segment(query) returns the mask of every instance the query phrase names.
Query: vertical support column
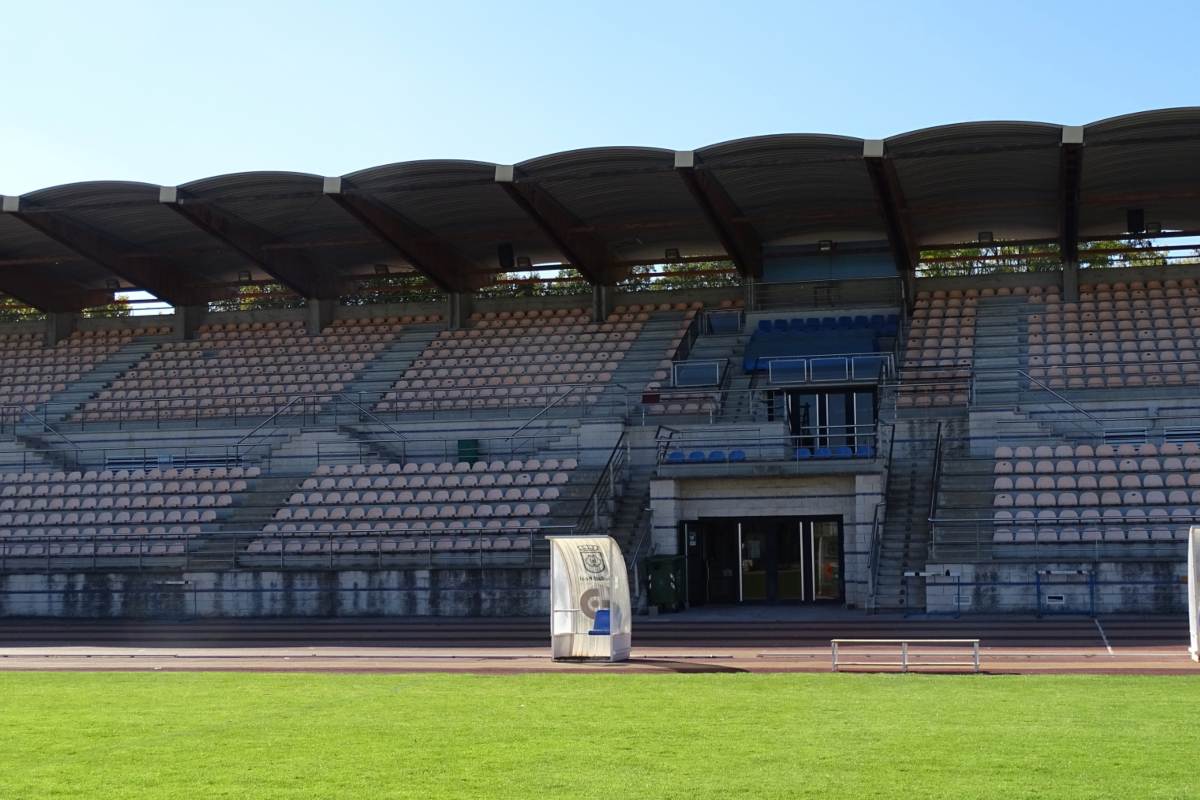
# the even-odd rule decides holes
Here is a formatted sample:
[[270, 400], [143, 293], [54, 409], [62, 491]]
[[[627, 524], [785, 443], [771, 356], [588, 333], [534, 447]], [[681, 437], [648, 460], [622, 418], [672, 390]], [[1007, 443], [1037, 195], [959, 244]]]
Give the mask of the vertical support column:
[[190, 305], [188, 306], [176, 306], [172, 328], [171, 339], [178, 341], [191, 340], [195, 338], [198, 327], [202, 324], [207, 313], [207, 305]]
[[336, 303], [336, 299], [328, 299], [308, 298], [306, 303], [307, 317], [307, 331], [309, 335], [318, 335], [333, 322]]
[[52, 347], [68, 337], [75, 331], [78, 317], [74, 312], [48, 312], [46, 316], [45, 341], [47, 347]]
[[450, 292], [446, 294], [447, 309], [446, 318], [448, 322], [448, 329], [453, 330], [462, 329], [466, 326], [473, 311], [473, 294], [458, 292]]
[[1079, 263], [1077, 259], [1063, 260], [1062, 285], [1061, 284], [1063, 302], [1077, 302], [1079, 298]]
[[743, 279], [743, 292], [744, 308], [747, 313], [751, 312], [755, 310], [756, 279], [750, 275], [746, 275]]
[[1062, 290], [1064, 302], [1077, 302], [1079, 295], [1079, 229], [1080, 195], [1084, 141], [1084, 129], [1080, 126], [1064, 126], [1061, 133], [1060, 158], [1060, 218], [1059, 225], [1060, 253], [1062, 265]]
[[596, 323], [600, 323], [604, 322], [612, 311], [613, 304], [612, 299], [615, 292], [615, 287], [597, 284], [593, 286], [592, 311], [592, 320]]

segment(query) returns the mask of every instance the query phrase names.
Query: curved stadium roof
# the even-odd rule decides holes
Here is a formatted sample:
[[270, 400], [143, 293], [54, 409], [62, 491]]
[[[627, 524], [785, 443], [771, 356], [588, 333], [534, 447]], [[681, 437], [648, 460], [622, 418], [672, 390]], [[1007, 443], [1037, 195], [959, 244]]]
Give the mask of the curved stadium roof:
[[612, 284], [636, 264], [661, 263], [668, 248], [686, 257], [729, 257], [745, 274], [760, 275], [764, 253], [776, 247], [811, 245], [821, 240], [889, 243], [901, 268], [912, 268], [921, 249], [974, 241], [979, 231], [991, 231], [996, 240], [1056, 240], [1125, 235], [1127, 209], [1138, 208], [1165, 230], [1200, 231], [1200, 107], [1146, 111], [1074, 127], [1032, 122], [972, 122], [913, 131], [878, 141], [819, 134], [781, 134], [740, 139], [682, 152], [644, 147], [597, 148], [550, 154], [512, 165], [450, 160], [405, 162], [374, 167], [333, 178], [301, 173], [251, 172], [205, 178], [175, 187], [111, 181], [70, 184], [4, 198], [0, 220], [0, 291], [45, 310], [72, 310], [107, 301], [114, 289], [143, 289], [178, 306], [225, 296], [245, 274], [278, 280], [306, 297], [336, 297], [346, 279], [372, 275], [381, 263], [394, 272], [420, 272], [448, 291], [470, 291], [490, 284], [501, 269], [500, 246], [531, 262], [571, 264], [593, 282]]

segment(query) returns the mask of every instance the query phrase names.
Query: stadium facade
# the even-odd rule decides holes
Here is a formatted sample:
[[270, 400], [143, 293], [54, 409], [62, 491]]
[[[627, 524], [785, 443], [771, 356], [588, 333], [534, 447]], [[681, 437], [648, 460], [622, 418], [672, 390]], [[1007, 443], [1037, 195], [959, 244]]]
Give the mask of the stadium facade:
[[[463, 161], [403, 162], [337, 177], [245, 172], [170, 187], [114, 182], [74, 184], [3, 198], [0, 216], [0, 371], [0, 614], [61, 616], [508, 615], [546, 612], [549, 535], [612, 533], [636, 577], [637, 603], [664, 610], [735, 603], [829, 603], [867, 611], [1056, 613], [1182, 610], [1186, 532], [1200, 512], [1200, 335], [1193, 329], [1200, 298], [1200, 108], [1151, 111], [1079, 126], [1007, 122], [965, 123], [872, 140], [823, 135], [768, 135], [686, 151], [613, 147], [553, 154], [512, 166]], [[170, 305], [169, 313], [128, 316], [113, 294], [141, 290]]]

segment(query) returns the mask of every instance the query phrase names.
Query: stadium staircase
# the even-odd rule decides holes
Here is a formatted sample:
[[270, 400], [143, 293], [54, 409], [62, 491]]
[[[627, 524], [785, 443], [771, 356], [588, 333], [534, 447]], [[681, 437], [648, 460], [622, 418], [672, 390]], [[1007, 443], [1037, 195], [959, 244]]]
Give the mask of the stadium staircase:
[[[894, 448], [885, 489], [886, 514], [880, 541], [879, 559], [876, 568], [875, 609], [879, 611], [907, 610], [917, 612], [925, 608], [925, 593], [922, 579], [904, 579], [905, 571], [920, 571], [925, 568], [930, 540], [929, 514], [934, 492], [934, 468], [939, 420], [911, 419], [896, 422]], [[958, 419], [941, 419], [944, 452], [956, 452], [963, 446], [960, 441], [966, 432], [965, 421]]]
[[[627, 412], [616, 413], [616, 409], [626, 409], [626, 403], [632, 404], [638, 401], [647, 383], [651, 381], [659, 363], [669, 357], [666, 351], [682, 325], [684, 313], [671, 311], [655, 313], [643, 326], [615, 370], [609, 383], [601, 394], [598, 404], [600, 410], [599, 419], [616, 419]], [[566, 413], [572, 413], [573, 407], [566, 407]], [[589, 415], [589, 420], [597, 418]]]
[[[116, 350], [106, 359], [100, 362], [89, 372], [52, 397], [43, 407], [34, 412], [35, 416], [57, 430], [81, 429], [81, 424], [77, 422], [67, 422], [68, 417], [75, 412], [85, 403], [157, 348], [162, 343], [162, 337], [140, 336]], [[45, 429], [28, 419], [19, 427], [19, 431], [38, 432]]]
[[411, 365], [446, 326], [441, 323], [405, 326], [381, 353], [376, 355], [344, 390], [343, 394], [366, 409], [371, 410], [395, 382], [401, 378]]
[[1041, 305], [1031, 305], [1024, 296], [983, 297], [978, 301], [973, 358], [975, 377], [973, 403], [976, 407], [993, 408], [1015, 408], [1021, 399], [1021, 383], [1018, 371], [1025, 368], [1024, 355], [1027, 351], [1029, 314], [1042, 309]]

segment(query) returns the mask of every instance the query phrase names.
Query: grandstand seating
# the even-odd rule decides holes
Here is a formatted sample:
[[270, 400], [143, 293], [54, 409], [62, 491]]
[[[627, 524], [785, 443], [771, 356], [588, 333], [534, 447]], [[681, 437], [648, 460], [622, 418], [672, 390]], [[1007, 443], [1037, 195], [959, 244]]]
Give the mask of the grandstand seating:
[[993, 517], [995, 543], [1183, 541], [1200, 505], [1200, 444], [1142, 444], [997, 447], [995, 451]]
[[[562, 404], [580, 404], [596, 399], [654, 311], [684, 311], [684, 322], [665, 355], [668, 366], [700, 304], [617, 307], [604, 323], [592, 323], [584, 309], [552, 309], [472, 314], [472, 328], [442, 332], [381, 399], [376, 410], [405, 412], [482, 407], [541, 406], [561, 397]], [[567, 391], [568, 385], [586, 388]]]
[[1028, 368], [1030, 376], [1056, 389], [1093, 389], [1152, 386], [1179, 386], [1200, 381], [1200, 340], [1193, 335], [1194, 318], [1200, 310], [1200, 287], [1195, 279], [1101, 283], [1082, 287], [1078, 303], [1062, 303], [1056, 294], [1044, 296], [1044, 311], [1029, 316]]
[[[528, 533], [544, 526], [577, 464], [577, 459], [534, 459], [499, 461], [369, 464], [321, 466], [313, 477], [307, 479], [262, 531], [273, 539], [252, 543], [250, 552], [308, 552], [313, 548], [332, 548], [337, 552], [359, 552], [363, 544], [354, 535], [376, 533], [398, 534], [401, 540], [425, 535], [440, 539], [431, 545], [441, 549], [474, 548], [481, 546], [491, 549], [516, 549], [530, 545]], [[274, 537], [324, 533], [332, 536], [328, 541], [280, 543]]]
[[[257, 467], [217, 467], [194, 469], [109, 470], [78, 472], [19, 472], [0, 475], [0, 539], [6, 540], [6, 556], [57, 554], [66, 555], [120, 555], [130, 551], [115, 540], [179, 536], [204, 532], [235, 504], [237, 495], [248, 490], [248, 480], [260, 475]], [[177, 540], [153, 543], [150, 554], [182, 553], [183, 543]], [[102, 540], [93, 548], [92, 539]], [[34, 538], [41, 542], [22, 542]]]
[[0, 373], [5, 377], [0, 383], [0, 406], [16, 406], [27, 409], [50, 400], [54, 394], [62, 392], [114, 352], [138, 336], [162, 332], [157, 327], [77, 331], [51, 348], [44, 346], [42, 335], [33, 333], [0, 333]]
[[306, 335], [301, 321], [287, 321], [202, 325], [195, 340], [165, 343], [86, 404], [74, 417], [85, 421], [213, 418], [236, 415], [269, 415], [299, 395], [339, 393], [375, 355], [386, 348], [406, 320], [424, 323], [425, 319], [387, 318], [337, 320], [319, 336]]
[[909, 326], [905, 359], [900, 371], [901, 384], [896, 398], [898, 408], [965, 405], [968, 400], [970, 371], [972, 365], [977, 304], [982, 292], [973, 290], [923, 291], [917, 294]]
[[898, 334], [898, 316], [877, 314], [868, 316], [810, 317], [783, 318], [771, 320], [761, 319], [745, 349], [742, 368], [746, 372], [765, 370], [770, 359], [832, 354], [860, 354], [892, 351], [891, 344], [880, 341]]

